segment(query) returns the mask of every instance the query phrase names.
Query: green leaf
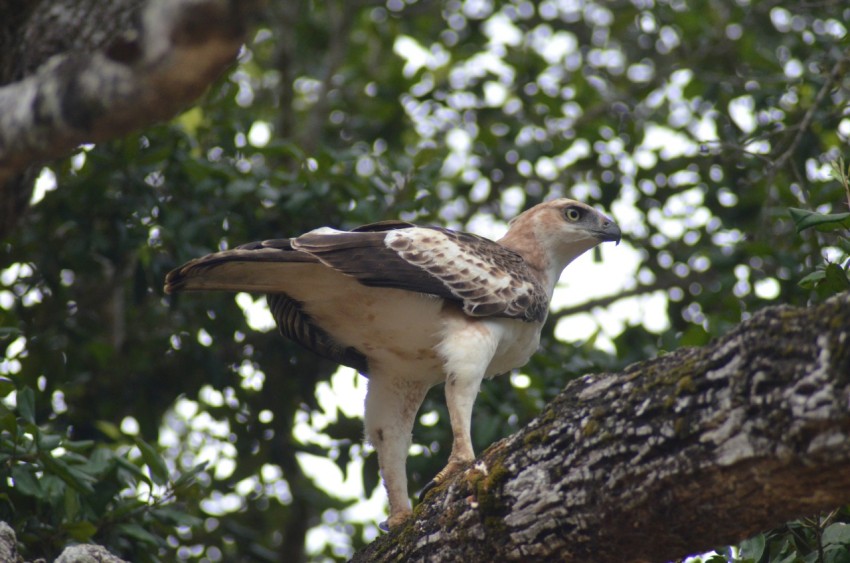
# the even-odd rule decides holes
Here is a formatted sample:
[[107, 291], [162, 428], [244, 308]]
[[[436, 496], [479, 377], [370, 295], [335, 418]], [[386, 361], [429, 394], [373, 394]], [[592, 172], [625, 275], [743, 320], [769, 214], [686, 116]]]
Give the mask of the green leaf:
[[187, 133], [193, 137], [195, 137], [199, 128], [204, 123], [204, 113], [202, 109], [196, 106], [186, 111], [182, 114], [174, 118], [173, 122], [182, 127]]
[[843, 545], [829, 545], [824, 548], [824, 563], [850, 563], [850, 551], [848, 551], [847, 547]]
[[83, 494], [90, 494], [94, 492], [92, 484], [95, 480], [92, 476], [86, 474], [69, 465], [61, 458], [53, 457], [49, 452], [40, 452], [39, 457], [46, 469], [58, 477], [67, 484]]
[[171, 525], [193, 527], [200, 526], [204, 521], [200, 518], [189, 514], [181, 510], [166, 506], [155, 509], [151, 511], [151, 515], [158, 520]]
[[85, 452], [90, 449], [95, 445], [95, 440], [67, 440], [62, 443], [63, 447], [70, 451], [81, 453]]
[[48, 472], [44, 472], [44, 474], [39, 477], [39, 482], [44, 493], [43, 497], [45, 501], [50, 502], [53, 506], [58, 506], [60, 501], [64, 499], [64, 491], [69, 488], [65, 482], [60, 477]]
[[695, 324], [690, 324], [683, 333], [680, 339], [680, 345], [684, 347], [687, 346], [701, 346], [705, 344], [710, 340], [711, 336], [701, 325]]
[[21, 417], [26, 421], [35, 425], [35, 397], [32, 388], [25, 386], [17, 392], [17, 409]]
[[143, 459], [149, 468], [154, 482], [159, 485], [165, 485], [168, 481], [168, 469], [164, 461], [155, 448], [140, 438], [136, 438], [136, 443], [142, 454]]
[[122, 469], [130, 473], [135, 478], [140, 480], [149, 485], [153, 484], [150, 477], [139, 467], [132, 462], [122, 457], [116, 457], [115, 460], [117, 466]]
[[796, 208], [790, 208], [789, 213], [796, 226], [798, 233], [813, 227], [820, 231], [826, 232], [844, 229], [850, 229], [850, 212], [831, 214], [823, 214], [802, 209]]
[[13, 467], [11, 472], [14, 483], [14, 490], [28, 496], [38, 498], [42, 498], [44, 494], [39, 482], [34, 475], [34, 467], [30, 465], [18, 465]]
[[147, 508], [147, 503], [135, 498], [130, 498], [126, 499], [121, 499], [116, 502], [114, 508], [110, 512], [110, 516], [113, 520], [119, 520], [123, 518], [127, 515], [139, 510]]
[[0, 338], [7, 337], [15, 337], [21, 334], [21, 330], [16, 327], [0, 327]]
[[94, 423], [95, 427], [108, 437], [113, 440], [120, 440], [123, 436], [123, 434], [118, 426], [108, 421], [99, 420]]
[[62, 437], [58, 435], [54, 434], [39, 433], [37, 437], [37, 443], [40, 450], [49, 451], [53, 450], [60, 445], [62, 441]]
[[762, 533], [756, 536], [742, 542], [739, 547], [740, 551], [739, 554], [740, 558], [755, 561], [759, 561], [764, 553], [766, 544], [766, 538]]
[[824, 545], [835, 544], [850, 544], [850, 525], [840, 522], [832, 524], [825, 529], [822, 536], [822, 541]]
[[150, 533], [139, 525], [135, 524], [121, 524], [116, 527], [122, 534], [138, 540], [144, 543], [155, 545], [164, 545], [164, 540], [160, 537]]
[[798, 285], [806, 289], [813, 289], [821, 282], [825, 279], [826, 273], [823, 269], [819, 269], [807, 275], [798, 282]]
[[850, 282], [844, 269], [840, 266], [834, 263], [826, 264], [824, 271], [824, 279], [818, 283], [816, 289], [819, 295], [823, 297], [828, 297], [846, 290], [850, 288]]
[[79, 521], [66, 524], [63, 527], [66, 532], [70, 537], [79, 542], [88, 542], [97, 533], [98, 529], [93, 523], [86, 521]]
[[205, 470], [208, 465], [207, 461], [202, 463], [198, 464], [190, 470], [180, 475], [174, 483], [174, 488], [180, 488], [194, 483], [198, 474]]
[[65, 519], [70, 520], [74, 520], [78, 515], [80, 507], [80, 499], [78, 494], [72, 487], [66, 487], [64, 491], [64, 501]]
[[16, 387], [14, 383], [10, 380], [4, 377], [0, 377], [0, 398], [7, 397], [11, 392], [15, 391]]
[[13, 436], [17, 436], [17, 418], [14, 413], [7, 408], [4, 404], [0, 403], [0, 430], [7, 431]]

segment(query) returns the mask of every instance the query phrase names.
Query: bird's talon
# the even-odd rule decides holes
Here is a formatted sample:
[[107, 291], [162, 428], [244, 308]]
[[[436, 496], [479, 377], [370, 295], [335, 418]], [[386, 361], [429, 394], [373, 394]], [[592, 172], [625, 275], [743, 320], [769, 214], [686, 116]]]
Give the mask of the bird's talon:
[[427, 483], [420, 493], [419, 500], [422, 503], [429, 492], [460, 471], [463, 467], [463, 463], [455, 461], [452, 461], [447, 465], [433, 478]]
[[429, 492], [438, 486], [439, 482], [434, 478], [429, 481], [424, 487], [421, 491], [418, 497], [419, 503], [424, 502], [425, 498]]
[[412, 511], [408, 509], [391, 513], [387, 520], [383, 521], [378, 524], [379, 529], [384, 532], [388, 532], [404, 526], [413, 516]]

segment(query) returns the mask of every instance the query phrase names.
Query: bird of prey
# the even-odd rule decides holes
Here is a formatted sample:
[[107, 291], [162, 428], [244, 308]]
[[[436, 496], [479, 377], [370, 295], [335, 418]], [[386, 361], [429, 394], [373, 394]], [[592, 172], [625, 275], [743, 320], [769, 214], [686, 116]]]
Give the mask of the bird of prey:
[[483, 380], [524, 365], [538, 348], [540, 334], [554, 289], [563, 269], [574, 259], [604, 241], [619, 241], [622, 233], [615, 222], [586, 204], [567, 199], [558, 199], [537, 205], [513, 219], [505, 236], [496, 242], [468, 233], [398, 221], [380, 222], [345, 231], [323, 227], [294, 238], [255, 242], [195, 259], [167, 274], [165, 292], [216, 290], [265, 293], [280, 333], [317, 354], [354, 369], [369, 378], [364, 417], [366, 437], [375, 447], [390, 506], [389, 529], [402, 524], [411, 514], [405, 468], [415, 416], [429, 388], [443, 382], [453, 436], [452, 449], [446, 466], [428, 485], [439, 484], [474, 460], [470, 431], [472, 407]]

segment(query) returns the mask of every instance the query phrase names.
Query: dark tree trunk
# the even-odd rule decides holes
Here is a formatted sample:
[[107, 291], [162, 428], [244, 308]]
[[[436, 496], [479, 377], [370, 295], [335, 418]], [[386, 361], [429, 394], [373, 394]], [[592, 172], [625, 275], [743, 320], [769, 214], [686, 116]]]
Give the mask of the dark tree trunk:
[[572, 383], [524, 430], [491, 446], [470, 469], [436, 491], [417, 508], [411, 524], [377, 540], [355, 556], [354, 561], [592, 561], [597, 562], [666, 561], [740, 540], [792, 519], [850, 503], [850, 294], [846, 293], [813, 308], [771, 307], [753, 316], [724, 337], [703, 348], [684, 349], [629, 367], [622, 373], [589, 375]]

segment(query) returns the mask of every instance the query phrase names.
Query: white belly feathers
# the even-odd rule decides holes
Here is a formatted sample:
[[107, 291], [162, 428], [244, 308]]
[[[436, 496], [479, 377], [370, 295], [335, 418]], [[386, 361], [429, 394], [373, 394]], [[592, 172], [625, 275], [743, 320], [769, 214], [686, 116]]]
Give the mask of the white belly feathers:
[[[493, 349], [495, 353], [483, 376], [490, 377], [507, 372], [526, 363], [539, 346], [540, 324], [499, 317], [470, 319], [455, 305], [446, 303], [442, 298], [395, 289], [367, 287], [344, 274], [319, 277], [326, 283], [308, 284], [288, 288], [291, 297], [306, 304], [305, 311], [339, 343], [356, 348], [368, 358], [371, 376], [382, 377], [388, 375], [415, 379], [431, 385], [445, 381], [444, 361], [448, 356], [440, 351], [445, 348], [480, 346]], [[313, 298], [321, 293], [322, 299]], [[317, 266], [305, 265], [305, 269]]]

